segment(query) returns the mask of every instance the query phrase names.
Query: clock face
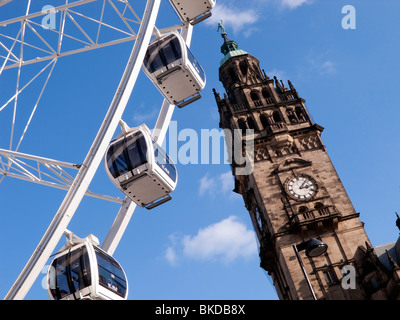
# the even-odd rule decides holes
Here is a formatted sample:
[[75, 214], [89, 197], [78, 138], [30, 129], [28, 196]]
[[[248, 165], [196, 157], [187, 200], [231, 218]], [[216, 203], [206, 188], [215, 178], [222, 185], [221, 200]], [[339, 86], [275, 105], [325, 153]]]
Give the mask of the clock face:
[[287, 184], [287, 190], [289, 194], [293, 197], [298, 200], [307, 200], [309, 199], [316, 194], [317, 188], [315, 181], [311, 178], [307, 176], [297, 176], [299, 177], [292, 178]]

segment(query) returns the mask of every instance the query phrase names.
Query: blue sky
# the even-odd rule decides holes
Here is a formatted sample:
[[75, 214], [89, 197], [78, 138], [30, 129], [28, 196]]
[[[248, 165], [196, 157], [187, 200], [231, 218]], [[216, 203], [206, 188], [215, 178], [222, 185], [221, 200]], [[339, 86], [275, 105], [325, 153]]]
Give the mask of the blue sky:
[[[218, 128], [218, 113], [212, 91], [224, 92], [218, 76], [222, 39], [217, 30], [217, 23], [222, 19], [229, 37], [243, 49], [259, 59], [261, 67], [271, 77], [276, 76], [285, 82], [289, 79], [303, 98], [314, 121], [325, 128], [322, 139], [355, 208], [358, 212], [373, 245], [395, 241], [398, 235], [394, 212], [399, 210], [400, 174], [398, 167], [399, 151], [399, 126], [400, 112], [398, 107], [400, 30], [399, 20], [400, 4], [397, 0], [378, 1], [306, 0], [219, 0], [211, 18], [194, 27], [191, 49], [207, 74], [207, 83], [200, 100], [182, 109], [176, 109], [173, 118], [179, 132], [185, 129], [194, 130], [200, 138], [201, 129]], [[114, 255], [126, 272], [130, 288], [129, 299], [277, 299], [271, 280], [259, 266], [258, 249], [250, 219], [240, 196], [232, 193], [233, 181], [228, 164], [202, 164], [196, 163], [177, 163], [179, 180], [171, 201], [151, 211], [137, 209]], [[98, 130], [117, 87], [133, 44], [130, 42], [59, 59], [19, 151], [73, 163], [82, 163]], [[0, 184], [0, 247], [3, 257], [0, 262], [0, 296], [4, 297], [36, 247], [65, 196], [64, 191], [6, 177]], [[74, 216], [68, 228], [80, 237], [93, 233], [103, 242], [120, 206], [103, 200], [85, 197]], [[142, 71], [122, 119], [131, 126], [146, 123], [150, 128], [154, 126], [163, 98]], [[19, 101], [14, 147], [37, 98], [39, 86], [33, 85]], [[101, 164], [89, 189], [104, 194], [123, 197], [107, 177]], [[8, 107], [0, 112], [0, 128], [6, 133], [0, 136], [0, 148], [8, 148], [13, 108]], [[157, 22], [159, 28], [178, 24], [179, 20], [167, 1], [163, 0]], [[0, 80], [0, 102], [10, 96], [15, 88], [15, 71], [2, 73]], [[342, 29], [342, 7], [351, 4], [356, 8], [356, 30]], [[0, 8], [0, 21], [23, 14], [25, 1], [18, 0], [18, 4], [11, 3]], [[42, 273], [25, 299], [48, 299], [47, 292], [41, 287]], [[33, 0], [32, 12], [40, 10], [43, 3]], [[36, 66], [23, 68], [23, 75], [27, 77]], [[187, 142], [182, 135], [178, 149]], [[48, 1], [56, 6], [64, 1]], [[63, 237], [57, 248], [65, 244]], [[134, 8], [143, 8], [132, 1]]]

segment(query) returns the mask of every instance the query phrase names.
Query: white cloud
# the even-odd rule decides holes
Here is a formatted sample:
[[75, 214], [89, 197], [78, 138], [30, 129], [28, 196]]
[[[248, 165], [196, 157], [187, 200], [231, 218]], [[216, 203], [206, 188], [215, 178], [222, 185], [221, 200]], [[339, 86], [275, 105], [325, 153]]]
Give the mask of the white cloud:
[[218, 194], [226, 194], [232, 191], [234, 187], [234, 179], [232, 175], [231, 171], [226, 171], [228, 172], [223, 173], [218, 176], [213, 177], [209, 177], [208, 173], [199, 180], [199, 195], [202, 196], [206, 194], [211, 196]]
[[285, 7], [292, 9], [294, 9], [302, 5], [311, 2], [308, 0], [282, 0], [282, 5]]
[[169, 264], [174, 266], [177, 265], [177, 256], [174, 247], [170, 246], [171, 247], [168, 247], [165, 254], [165, 258], [166, 258]]
[[282, 80], [284, 82], [289, 79], [286, 72], [282, 70], [273, 69], [273, 70], [268, 71], [266, 72], [267, 76], [271, 78], [271, 79], [275, 76], [276, 76], [278, 80]]
[[165, 258], [171, 266], [177, 266], [179, 261], [178, 260], [178, 256], [175, 248], [180, 244], [181, 240], [181, 236], [176, 233], [169, 235], [169, 244], [171, 244], [167, 248], [165, 252]]
[[223, 173], [219, 176], [219, 178], [221, 185], [221, 191], [225, 193], [225, 192], [229, 192], [233, 190], [234, 186], [234, 179], [232, 175], [231, 171], [227, 171], [229, 172]]
[[183, 240], [184, 247], [183, 251], [186, 256], [199, 260], [212, 260], [216, 258], [222, 259], [224, 261], [229, 262], [237, 258], [242, 257], [247, 258], [257, 253], [257, 246], [255, 240], [254, 232], [246, 228], [246, 226], [238, 221], [237, 217], [233, 216], [198, 231], [197, 235], [193, 236], [185, 236]]
[[[268, 6], [271, 2], [277, 7], [290, 10], [295, 9], [303, 5], [312, 3], [315, 0], [260, 0], [234, 1], [226, 1], [223, 4], [222, 1], [218, 1], [212, 11], [212, 16], [204, 22], [207, 25], [214, 26], [216, 31], [218, 23], [222, 20], [228, 34], [228, 38], [232, 31], [235, 35], [238, 31], [243, 31], [243, 34], [246, 38], [251, 36], [252, 32], [259, 31], [258, 27], [254, 26], [261, 19], [265, 21], [266, 17], [272, 13]], [[239, 3], [241, 5], [235, 5]]]
[[243, 35], [246, 37], [244, 38], [249, 38], [251, 36], [253, 32], [259, 31], [259, 28], [255, 27], [249, 27], [251, 28], [247, 28], [243, 33]]
[[243, 9], [235, 7], [217, 3], [215, 7], [213, 8], [211, 17], [205, 21], [206, 24], [215, 26], [216, 31], [218, 23], [222, 20], [224, 25], [227, 29], [228, 34], [230, 28], [235, 33], [242, 30], [244, 28], [257, 22], [259, 18], [258, 13], [253, 9]]
[[321, 66], [321, 73], [326, 74], [326, 73], [331, 74], [336, 72], [335, 64], [331, 61], [325, 61]]
[[310, 65], [309, 70], [315, 72], [316, 72], [322, 75], [329, 74], [327, 75], [336, 73], [336, 66], [334, 62], [329, 60], [325, 60], [320, 57], [315, 57], [308, 60]]
[[212, 195], [216, 187], [216, 182], [214, 178], [209, 178], [207, 173], [205, 176], [200, 179], [199, 193], [200, 195], [204, 195], [206, 193]]
[[159, 112], [159, 108], [155, 107], [154, 107], [150, 110], [147, 109], [149, 108], [143, 108], [144, 104], [142, 102], [137, 109], [138, 111], [133, 114], [132, 119], [135, 123], [137, 123], [141, 124], [145, 122], [153, 119], [157, 117]]
[[[255, 238], [254, 231], [247, 229], [246, 225], [240, 222], [236, 216], [230, 216], [230, 217], [201, 229], [194, 236], [190, 235], [186, 235], [181, 238], [180, 245], [180, 254], [184, 257], [196, 260], [207, 261], [219, 261], [227, 263], [240, 258], [247, 259], [257, 255], [257, 246]], [[165, 257], [171, 265], [176, 265], [178, 258], [178, 250], [177, 241], [175, 241], [167, 248]]]

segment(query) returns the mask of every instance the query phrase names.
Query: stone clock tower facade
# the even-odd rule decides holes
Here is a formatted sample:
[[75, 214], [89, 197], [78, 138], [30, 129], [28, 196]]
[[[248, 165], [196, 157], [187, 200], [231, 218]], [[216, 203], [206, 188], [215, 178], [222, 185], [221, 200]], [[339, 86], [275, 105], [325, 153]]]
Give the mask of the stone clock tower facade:
[[[221, 50], [224, 56], [219, 67], [219, 78], [226, 92], [222, 96], [213, 89], [220, 116], [220, 127], [224, 129], [241, 129], [244, 134], [246, 129], [252, 129], [254, 134], [247, 133], [246, 139], [254, 139], [254, 150], [246, 150], [254, 160], [254, 167], [249, 175], [235, 175], [235, 192], [242, 195], [259, 241], [260, 266], [271, 276], [279, 298], [287, 300], [319, 299], [360, 299], [387, 298], [387, 294], [380, 289], [387, 279], [378, 266], [376, 256], [361, 222], [331, 161], [321, 138], [323, 128], [312, 120], [303, 100], [289, 80], [287, 86], [275, 77], [270, 78], [260, 68], [258, 59], [239, 48], [236, 42], [229, 40], [223, 29], [222, 36], [224, 40]], [[306, 254], [310, 239], [316, 240], [323, 250], [317, 255]], [[238, 165], [232, 163], [232, 173]], [[368, 263], [372, 266], [367, 270]]]

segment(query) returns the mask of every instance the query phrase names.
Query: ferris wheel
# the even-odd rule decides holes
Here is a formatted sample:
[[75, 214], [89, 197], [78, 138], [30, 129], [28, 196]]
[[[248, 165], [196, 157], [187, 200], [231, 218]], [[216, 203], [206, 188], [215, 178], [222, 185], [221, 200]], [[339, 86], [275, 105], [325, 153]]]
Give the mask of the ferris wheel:
[[[67, 236], [67, 243], [53, 262], [53, 266], [67, 266], [65, 270], [69, 270], [68, 290], [53, 290], [48, 292], [52, 299], [127, 299], [127, 280], [122, 268], [112, 257], [137, 205], [150, 209], [167, 201], [176, 184], [177, 175], [171, 173], [174, 166], [159, 146], [163, 143], [175, 106], [183, 107], [199, 99], [205, 84], [205, 74], [189, 49], [194, 26], [210, 16], [216, 0], [169, 0], [182, 23], [162, 29], [155, 27], [161, 0], [147, 0], [145, 7], [143, 1], [127, 0], [49, 0], [45, 6], [37, 1], [29, 0], [22, 6], [21, 1], [0, 0], [0, 129], [0, 183], [6, 178], [15, 178], [65, 190], [67, 194], [34, 252], [5, 298], [6, 300], [23, 299], [40, 273], [63, 235]], [[135, 43], [108, 110], [92, 144], [81, 164], [72, 163], [20, 152], [20, 148], [29, 132], [32, 123], [59, 59], [131, 41]], [[121, 204], [120, 209], [102, 245], [91, 235], [84, 239], [79, 238], [68, 230], [68, 225], [81, 201], [85, 195]], [[144, 126], [137, 128], [128, 128], [121, 118], [142, 67], [164, 98], [153, 133]], [[124, 199], [90, 191], [88, 187], [105, 155], [105, 165], [111, 179], [125, 195]], [[20, 120], [19, 111], [28, 91], [31, 108], [25, 117]], [[79, 273], [71, 267], [72, 252], [79, 255], [80, 266]], [[57, 274], [57, 267], [49, 270], [48, 281], [56, 281], [62, 274]], [[110, 143], [119, 123], [121, 127], [121, 138]], [[82, 276], [73, 284], [72, 271]], [[110, 270], [117, 265], [120, 270], [113, 274]], [[104, 282], [104, 274], [108, 274], [111, 282]], [[144, 155], [143, 161], [138, 163], [136, 158]], [[100, 263], [105, 273], [99, 275]], [[158, 187], [164, 180], [166, 189]], [[108, 20], [111, 13], [118, 19]], [[89, 271], [93, 278], [83, 277]], [[145, 204], [136, 197], [146, 198]], [[160, 154], [166, 162], [160, 164]], [[15, 12], [21, 13], [15, 18]]]

